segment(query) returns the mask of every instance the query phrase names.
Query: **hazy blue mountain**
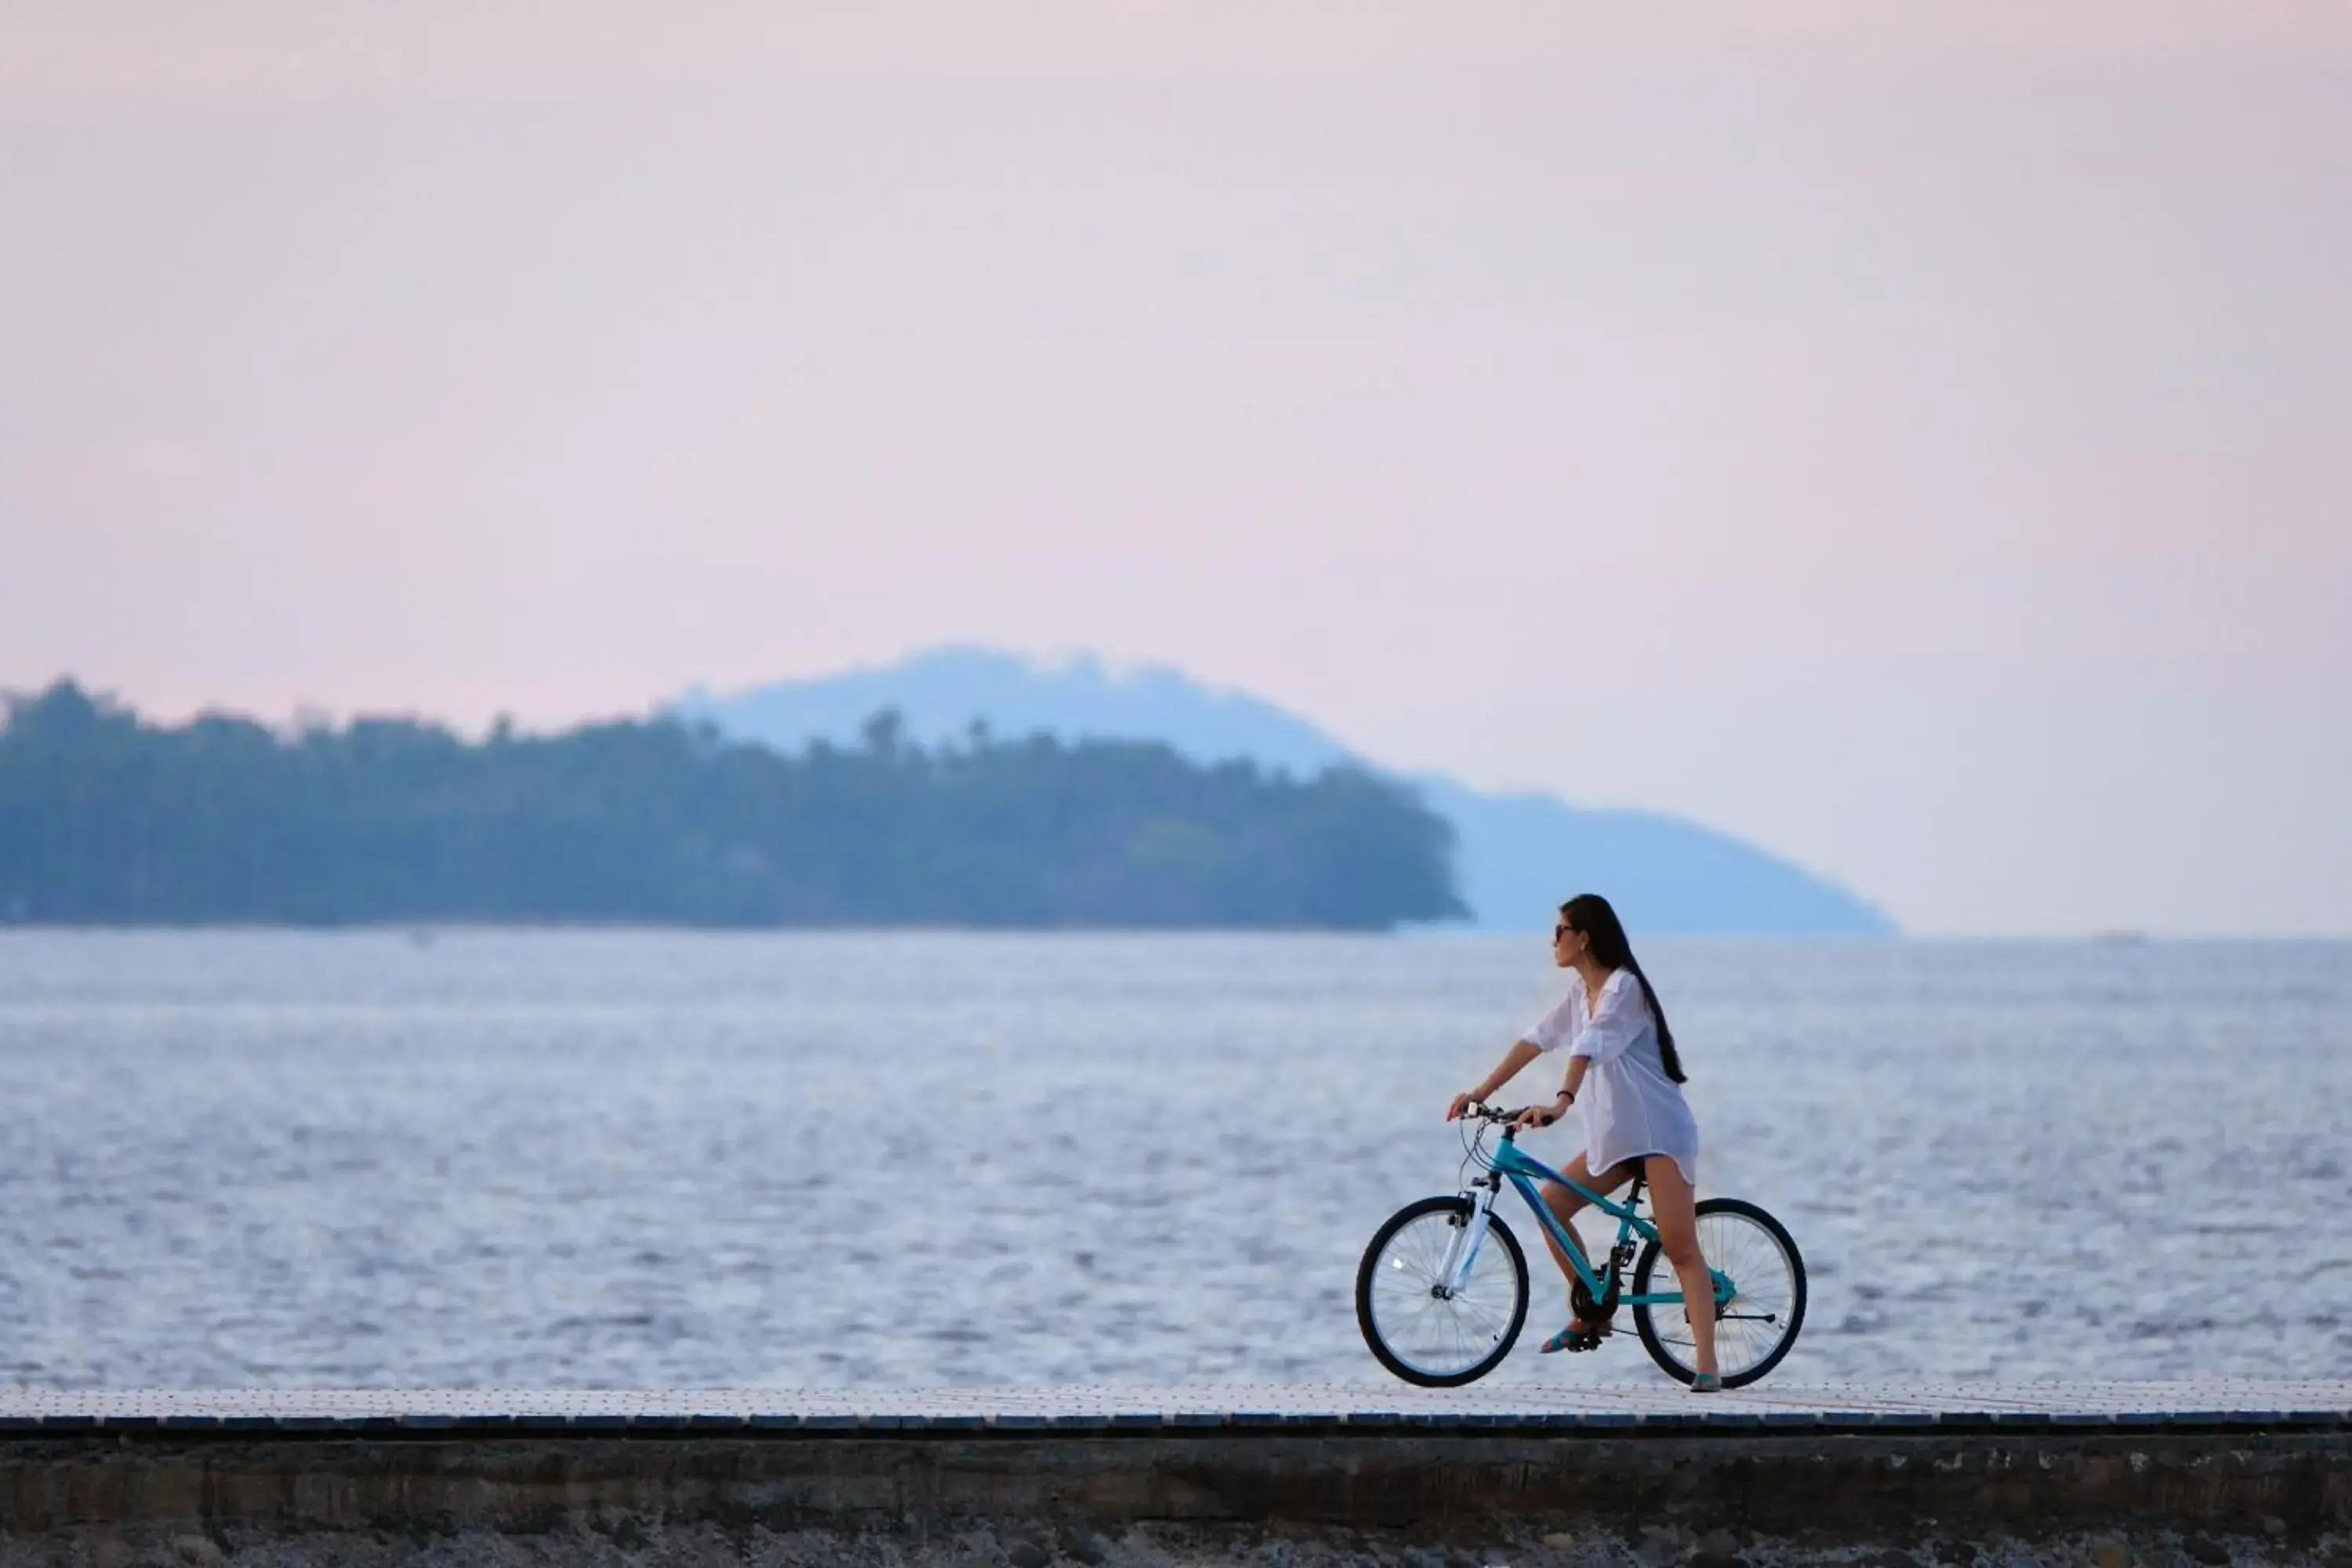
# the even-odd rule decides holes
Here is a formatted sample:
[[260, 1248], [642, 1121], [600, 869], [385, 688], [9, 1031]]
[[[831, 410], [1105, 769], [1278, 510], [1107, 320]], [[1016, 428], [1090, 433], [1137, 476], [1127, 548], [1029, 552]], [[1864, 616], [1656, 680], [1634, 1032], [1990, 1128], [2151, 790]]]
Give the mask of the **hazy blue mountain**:
[[1884, 914], [1853, 893], [1742, 840], [1669, 816], [1633, 810], [1576, 808], [1541, 795], [1486, 795], [1443, 776], [1412, 777], [1427, 805], [1456, 827], [1456, 889], [1478, 925], [1490, 929], [1531, 929], [1548, 923], [1559, 901], [1575, 891], [1594, 890], [1609, 896], [1633, 931], [1683, 934], [1892, 935], [1895, 927]]
[[770, 685], [723, 699], [697, 689], [670, 706], [681, 714], [707, 717], [730, 733], [793, 751], [813, 738], [845, 742], [881, 708], [898, 709], [912, 742], [927, 745], [962, 740], [977, 718], [1003, 740], [1041, 731], [1069, 738], [1087, 736], [1158, 740], [1201, 763], [1246, 756], [1265, 765], [1305, 773], [1352, 759], [1347, 749], [1301, 719], [1251, 695], [1213, 690], [1171, 668], [1152, 668], [1113, 671], [1090, 656], [1045, 665], [992, 649], [947, 648], [920, 654], [892, 667]]
[[[1358, 758], [1307, 721], [1248, 694], [1214, 690], [1164, 667], [1117, 671], [1088, 657], [1044, 665], [990, 649], [950, 648], [922, 654], [891, 667], [769, 685], [727, 697], [696, 689], [671, 705], [679, 714], [708, 719], [730, 734], [791, 750], [820, 738], [847, 744], [878, 709], [898, 709], [912, 739], [929, 743], [963, 737], [977, 720], [1001, 739], [1041, 730], [1062, 736], [1160, 740], [1201, 763], [1241, 757], [1303, 773]], [[1485, 795], [1439, 774], [1412, 778], [1430, 805], [1455, 827], [1457, 887], [1477, 927], [1539, 930], [1568, 894], [1587, 889], [1606, 893], [1638, 933], [1892, 934], [1893, 922], [1860, 897], [1745, 841], [1678, 818], [1639, 811], [1584, 809], [1540, 795]]]

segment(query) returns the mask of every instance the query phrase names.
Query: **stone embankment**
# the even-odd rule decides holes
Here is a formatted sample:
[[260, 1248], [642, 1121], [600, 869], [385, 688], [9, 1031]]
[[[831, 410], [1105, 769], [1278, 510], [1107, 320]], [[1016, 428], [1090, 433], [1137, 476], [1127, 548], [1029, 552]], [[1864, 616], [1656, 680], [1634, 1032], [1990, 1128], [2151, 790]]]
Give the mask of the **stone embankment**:
[[1696, 1399], [1658, 1390], [1427, 1395], [1377, 1390], [1080, 1390], [835, 1396], [778, 1394], [288, 1394], [0, 1395], [0, 1564], [249, 1568], [335, 1563], [1003, 1565], [1257, 1563], [1275, 1568], [1352, 1564], [1423, 1568], [1836, 1563], [2010, 1568], [2014, 1564], [2309, 1564], [2352, 1568], [2352, 1384], [2073, 1385], [2064, 1390], [1836, 1390]]

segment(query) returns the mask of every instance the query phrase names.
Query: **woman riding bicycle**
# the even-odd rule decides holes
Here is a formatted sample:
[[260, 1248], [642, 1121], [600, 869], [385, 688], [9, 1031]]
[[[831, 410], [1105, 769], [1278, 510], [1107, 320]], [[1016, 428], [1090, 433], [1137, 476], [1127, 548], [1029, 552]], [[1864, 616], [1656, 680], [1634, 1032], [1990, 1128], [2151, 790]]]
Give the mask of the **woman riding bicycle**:
[[[1698, 1146], [1696, 1124], [1679, 1087], [1685, 1078], [1662, 1006], [1633, 953], [1622, 923], [1605, 898], [1586, 892], [1562, 904], [1553, 935], [1553, 962], [1579, 977], [1567, 996], [1516, 1044], [1477, 1089], [1454, 1098], [1445, 1119], [1457, 1121], [1471, 1103], [1486, 1101], [1540, 1054], [1566, 1047], [1570, 1060], [1562, 1089], [1550, 1105], [1531, 1107], [1517, 1119], [1519, 1126], [1547, 1127], [1583, 1097], [1588, 1148], [1561, 1173], [1604, 1195], [1633, 1177], [1637, 1160], [1647, 1180], [1661, 1247], [1679, 1279], [1685, 1303], [1712, 1301], [1715, 1290], [1697, 1241], [1693, 1185]], [[1689, 1314], [1697, 1374], [1690, 1384], [1694, 1392], [1717, 1391], [1714, 1312]], [[1607, 1323], [1579, 1321], [1571, 1292], [1570, 1321], [1540, 1346], [1543, 1352], [1588, 1348], [1611, 1330]], [[1587, 1202], [1570, 1188], [1546, 1182], [1544, 1200], [1573, 1237], [1573, 1216]], [[1573, 1290], [1577, 1276], [1559, 1243], [1547, 1234], [1546, 1240]]]

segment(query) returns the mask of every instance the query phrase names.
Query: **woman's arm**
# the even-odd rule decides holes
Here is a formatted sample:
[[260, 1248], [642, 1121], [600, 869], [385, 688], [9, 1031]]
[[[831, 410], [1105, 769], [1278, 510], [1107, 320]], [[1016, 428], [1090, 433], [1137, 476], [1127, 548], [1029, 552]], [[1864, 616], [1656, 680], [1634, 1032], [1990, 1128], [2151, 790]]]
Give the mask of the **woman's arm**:
[[1511, 1046], [1496, 1068], [1473, 1090], [1454, 1097], [1446, 1114], [1446, 1121], [1459, 1120], [1470, 1103], [1486, 1101], [1540, 1053], [1539, 1047], [1522, 1038]]
[[1574, 1102], [1577, 1091], [1589, 1068], [1589, 1058], [1574, 1057], [1570, 1061], [1562, 1089], [1550, 1104], [1527, 1107], [1520, 1114], [1515, 1125], [1538, 1128], [1546, 1127], [1559, 1120]]
[[1571, 1056], [1561, 1090], [1561, 1098], [1572, 1103], [1591, 1064], [1591, 1058], [1585, 1056]]

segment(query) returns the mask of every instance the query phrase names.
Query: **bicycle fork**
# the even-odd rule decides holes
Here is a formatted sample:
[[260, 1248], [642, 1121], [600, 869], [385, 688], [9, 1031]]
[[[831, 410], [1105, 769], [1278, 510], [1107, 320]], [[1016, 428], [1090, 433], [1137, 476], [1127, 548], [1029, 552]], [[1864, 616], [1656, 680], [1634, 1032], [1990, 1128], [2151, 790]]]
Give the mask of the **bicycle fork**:
[[1438, 1275], [1433, 1292], [1441, 1299], [1449, 1300], [1458, 1293], [1466, 1281], [1486, 1236], [1491, 1220], [1491, 1210], [1501, 1185], [1499, 1175], [1489, 1182], [1474, 1183], [1461, 1195], [1470, 1204], [1470, 1215], [1454, 1235]]

